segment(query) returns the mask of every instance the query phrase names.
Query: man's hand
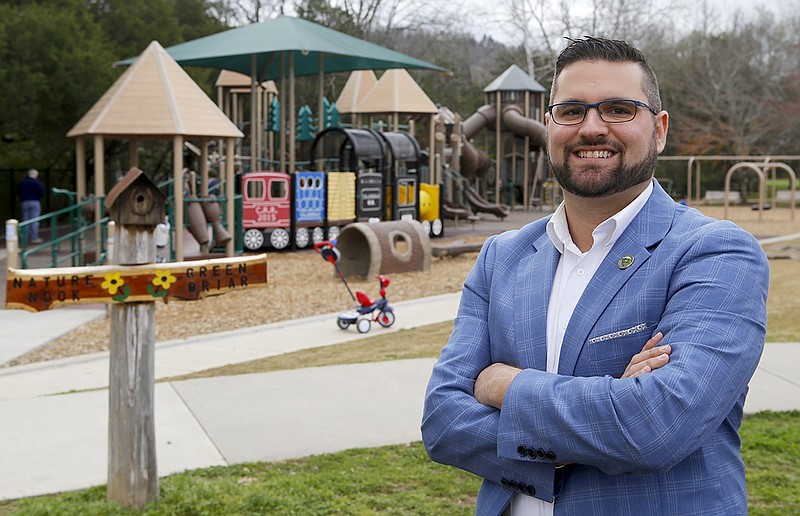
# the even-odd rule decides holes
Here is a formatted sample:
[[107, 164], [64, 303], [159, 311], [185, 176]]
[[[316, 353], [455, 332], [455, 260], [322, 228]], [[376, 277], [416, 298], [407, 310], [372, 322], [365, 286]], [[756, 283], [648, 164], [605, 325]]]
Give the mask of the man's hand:
[[671, 346], [667, 345], [655, 347], [663, 338], [663, 334], [659, 332], [646, 342], [641, 352], [633, 356], [622, 377], [623, 378], [632, 378], [647, 373], [664, 366], [669, 362], [669, 356], [671, 352]]
[[486, 368], [479, 374], [474, 387], [474, 396], [480, 403], [494, 407], [498, 409], [502, 407], [503, 399], [508, 388], [513, 380], [522, 370], [518, 368], [501, 363], [494, 363]]

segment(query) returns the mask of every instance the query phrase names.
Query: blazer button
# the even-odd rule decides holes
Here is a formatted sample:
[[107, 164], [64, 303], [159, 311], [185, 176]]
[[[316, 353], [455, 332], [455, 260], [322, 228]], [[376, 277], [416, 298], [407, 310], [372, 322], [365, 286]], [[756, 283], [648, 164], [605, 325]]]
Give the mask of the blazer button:
[[544, 459], [546, 456], [545, 452], [542, 448], [536, 450], [537, 457], [540, 459]]
[[518, 484], [516, 481], [512, 480], [510, 480], [509, 483], [509, 487], [515, 490], [519, 489], [518, 488]]
[[505, 478], [503, 477], [501, 480], [501, 485], [504, 487], [509, 487], [509, 481]]
[[530, 486], [526, 486], [525, 492], [530, 496], [535, 496], [536, 491], [534, 487], [529, 485]]
[[525, 457], [527, 452], [527, 450], [525, 446], [520, 445], [517, 449], [518, 455]]
[[556, 456], [554, 452], [550, 451], [549, 451], [547, 452], [546, 453], [546, 459], [552, 462], [553, 462], [556, 460]]
[[527, 488], [526, 484], [522, 483], [518, 483], [517, 488], [518, 491], [522, 493], [525, 493]]
[[529, 448], [527, 450], [527, 454], [530, 458], [535, 459], [537, 458], [537, 453], [535, 449]]

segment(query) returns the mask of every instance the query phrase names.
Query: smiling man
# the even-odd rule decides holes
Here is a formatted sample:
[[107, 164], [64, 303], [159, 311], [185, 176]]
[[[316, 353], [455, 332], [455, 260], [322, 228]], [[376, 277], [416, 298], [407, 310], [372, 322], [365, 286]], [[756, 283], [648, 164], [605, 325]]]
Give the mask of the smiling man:
[[673, 201], [653, 178], [657, 157], [667, 142], [668, 114], [662, 110], [656, 76], [640, 51], [626, 42], [589, 37], [571, 42], [558, 58], [547, 117], [549, 165], [564, 191], [564, 201], [552, 216], [487, 240], [465, 284], [454, 330], [432, 373], [426, 395], [422, 432], [428, 453], [436, 461], [462, 468], [484, 478], [475, 509], [478, 514], [542, 515], [747, 514], [747, 494], [738, 433], [748, 383], [758, 363], [765, 339], [768, 263], [756, 239], [730, 222], [718, 222]]

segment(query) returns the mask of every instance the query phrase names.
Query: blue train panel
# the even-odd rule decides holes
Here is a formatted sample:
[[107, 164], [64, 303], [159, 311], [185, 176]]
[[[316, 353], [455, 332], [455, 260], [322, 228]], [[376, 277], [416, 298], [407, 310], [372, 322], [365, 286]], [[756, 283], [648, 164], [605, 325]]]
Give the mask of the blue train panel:
[[324, 220], [326, 196], [324, 172], [297, 172], [293, 175], [295, 179], [295, 221], [299, 223], [304, 222], [319, 222]]

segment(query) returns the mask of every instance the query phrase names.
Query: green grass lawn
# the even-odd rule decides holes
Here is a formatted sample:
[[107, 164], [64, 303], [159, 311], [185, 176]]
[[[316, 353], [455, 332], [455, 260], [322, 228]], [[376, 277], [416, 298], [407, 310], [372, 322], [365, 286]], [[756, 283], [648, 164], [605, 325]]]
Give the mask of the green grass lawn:
[[[427, 457], [420, 443], [354, 450], [274, 463], [252, 463], [226, 467], [212, 467], [170, 476], [161, 480], [159, 502], [142, 512], [149, 515], [310, 514], [398, 514], [447, 515], [472, 514], [480, 480], [473, 475], [433, 463]], [[800, 514], [800, 411], [780, 413], [762, 413], [746, 417], [742, 426], [743, 454], [747, 466], [750, 515], [777, 515]], [[140, 513], [124, 510], [106, 502], [104, 486], [80, 491], [0, 503], [0, 514], [49, 515], [119, 515]]]

